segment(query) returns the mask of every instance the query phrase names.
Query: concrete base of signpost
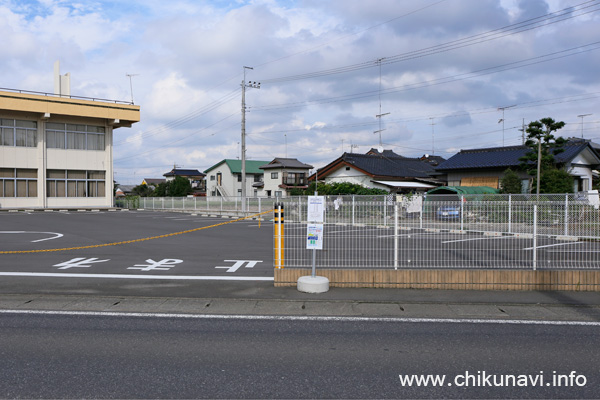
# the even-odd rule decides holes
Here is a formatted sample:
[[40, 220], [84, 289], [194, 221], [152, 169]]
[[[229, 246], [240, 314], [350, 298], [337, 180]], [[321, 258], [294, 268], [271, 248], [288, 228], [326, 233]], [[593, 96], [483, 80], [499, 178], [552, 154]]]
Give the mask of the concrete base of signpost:
[[297, 290], [302, 292], [309, 293], [323, 293], [329, 291], [329, 282], [328, 278], [320, 276], [303, 276], [298, 278], [297, 285]]

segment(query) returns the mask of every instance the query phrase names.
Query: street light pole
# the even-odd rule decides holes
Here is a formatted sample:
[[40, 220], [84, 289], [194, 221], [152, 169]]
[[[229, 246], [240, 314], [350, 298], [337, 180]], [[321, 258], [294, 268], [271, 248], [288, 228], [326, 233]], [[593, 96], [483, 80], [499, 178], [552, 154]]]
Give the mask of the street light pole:
[[245, 135], [246, 137], [245, 128], [246, 120], [245, 115], [246, 111], [245, 100], [245, 93], [246, 87], [253, 88], [260, 88], [260, 83], [254, 82], [250, 82], [246, 83], [246, 69], [254, 69], [251, 67], [244, 66], [243, 69], [244, 74], [244, 78], [241, 85], [242, 89], [242, 100], [241, 109], [242, 113], [241, 128], [241, 152], [242, 174], [242, 190], [241, 194], [242, 206], [242, 212], [246, 213], [246, 154]]

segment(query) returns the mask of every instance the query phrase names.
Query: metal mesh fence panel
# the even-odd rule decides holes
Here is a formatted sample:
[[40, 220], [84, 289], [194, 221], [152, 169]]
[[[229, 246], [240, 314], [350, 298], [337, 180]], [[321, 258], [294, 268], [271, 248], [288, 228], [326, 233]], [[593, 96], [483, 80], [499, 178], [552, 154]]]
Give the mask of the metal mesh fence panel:
[[[323, 250], [316, 250], [316, 264], [323, 268], [500, 268], [515, 269], [598, 268], [600, 264], [600, 214], [598, 208], [598, 196], [568, 195], [492, 195], [407, 197], [385, 196], [326, 196]], [[284, 267], [310, 267], [312, 263], [312, 250], [307, 250], [307, 197], [283, 198], [285, 219], [284, 228]]]

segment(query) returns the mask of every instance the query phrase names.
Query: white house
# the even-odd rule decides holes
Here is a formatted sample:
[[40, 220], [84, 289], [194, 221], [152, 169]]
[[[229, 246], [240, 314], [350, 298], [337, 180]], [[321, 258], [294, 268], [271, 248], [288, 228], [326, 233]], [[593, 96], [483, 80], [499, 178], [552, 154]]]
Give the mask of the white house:
[[286, 197], [290, 195], [291, 190], [296, 189], [305, 190], [308, 186], [308, 179], [309, 171], [313, 166], [301, 162], [294, 158], [276, 158], [268, 164], [259, 167], [264, 173], [263, 183], [256, 183], [254, 184], [258, 189], [259, 196], [276, 197]]
[[[206, 191], [208, 196], [238, 197], [242, 195], [242, 165], [241, 160], [233, 159], [224, 159], [203, 172], [206, 174]], [[246, 160], [246, 192], [247, 196], [258, 196], [259, 188], [254, 188], [253, 184], [257, 182], [261, 182], [263, 177], [263, 171], [259, 167], [268, 163], [268, 161], [252, 160]]]
[[366, 154], [346, 153], [319, 170], [317, 174], [310, 175], [310, 180], [317, 179], [326, 183], [333, 183], [346, 182], [363, 186], [369, 188], [377, 188], [397, 193], [412, 192], [424, 192], [441, 184], [434, 178], [435, 168], [426, 160], [404, 157], [395, 153], [390, 150], [386, 150], [380, 153], [376, 150], [371, 150]]

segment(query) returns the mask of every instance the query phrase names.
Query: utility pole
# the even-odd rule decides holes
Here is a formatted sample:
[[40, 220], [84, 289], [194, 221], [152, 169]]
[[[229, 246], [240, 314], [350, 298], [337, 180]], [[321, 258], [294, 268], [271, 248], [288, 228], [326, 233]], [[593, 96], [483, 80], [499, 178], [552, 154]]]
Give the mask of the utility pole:
[[246, 137], [245, 128], [245, 112], [246, 114], [245, 95], [246, 87], [260, 89], [260, 83], [254, 82], [250, 82], [246, 83], [246, 69], [254, 69], [251, 67], [243, 66], [244, 77], [241, 84], [242, 90], [242, 100], [241, 109], [242, 113], [241, 128], [241, 152], [242, 174], [242, 212], [245, 213], [246, 211], [246, 156], [245, 135]]
[[525, 145], [525, 134], [526, 130], [525, 128], [524, 117], [522, 120], [522, 129], [518, 129], [522, 132], [522, 145]]
[[581, 118], [581, 137], [584, 138], [583, 131], [583, 118], [587, 116], [594, 115], [590, 113], [588, 114], [583, 114], [576, 116]]
[[515, 105], [510, 105], [512, 106], [498, 107], [499, 112], [501, 109], [502, 113], [502, 117], [498, 122], [498, 123], [502, 122], [502, 147], [506, 146], [505, 145], [505, 138], [504, 134], [505, 130], [505, 109], [511, 108], [517, 106]]
[[140, 74], [127, 74], [126, 72], [126, 76], [129, 77], [130, 83], [131, 102], [133, 104], [134, 104], [133, 91], [132, 82], [132, 78], [133, 76], [137, 76]]
[[379, 67], [379, 114], [376, 115], [376, 118], [378, 118], [379, 124], [379, 129], [373, 133], [379, 133], [379, 145], [381, 152], [383, 148], [381, 134], [381, 132], [385, 130], [386, 129], [382, 129], [382, 122], [381, 117], [391, 114], [389, 112], [387, 113], [382, 113], [381, 92], [382, 81], [381, 76], [381, 65], [382, 61], [386, 58], [380, 58], [376, 60], [376, 62]]
[[435, 155], [434, 136], [434, 125], [435, 125], [434, 121], [434, 117], [430, 117], [432, 130], [432, 155]]

